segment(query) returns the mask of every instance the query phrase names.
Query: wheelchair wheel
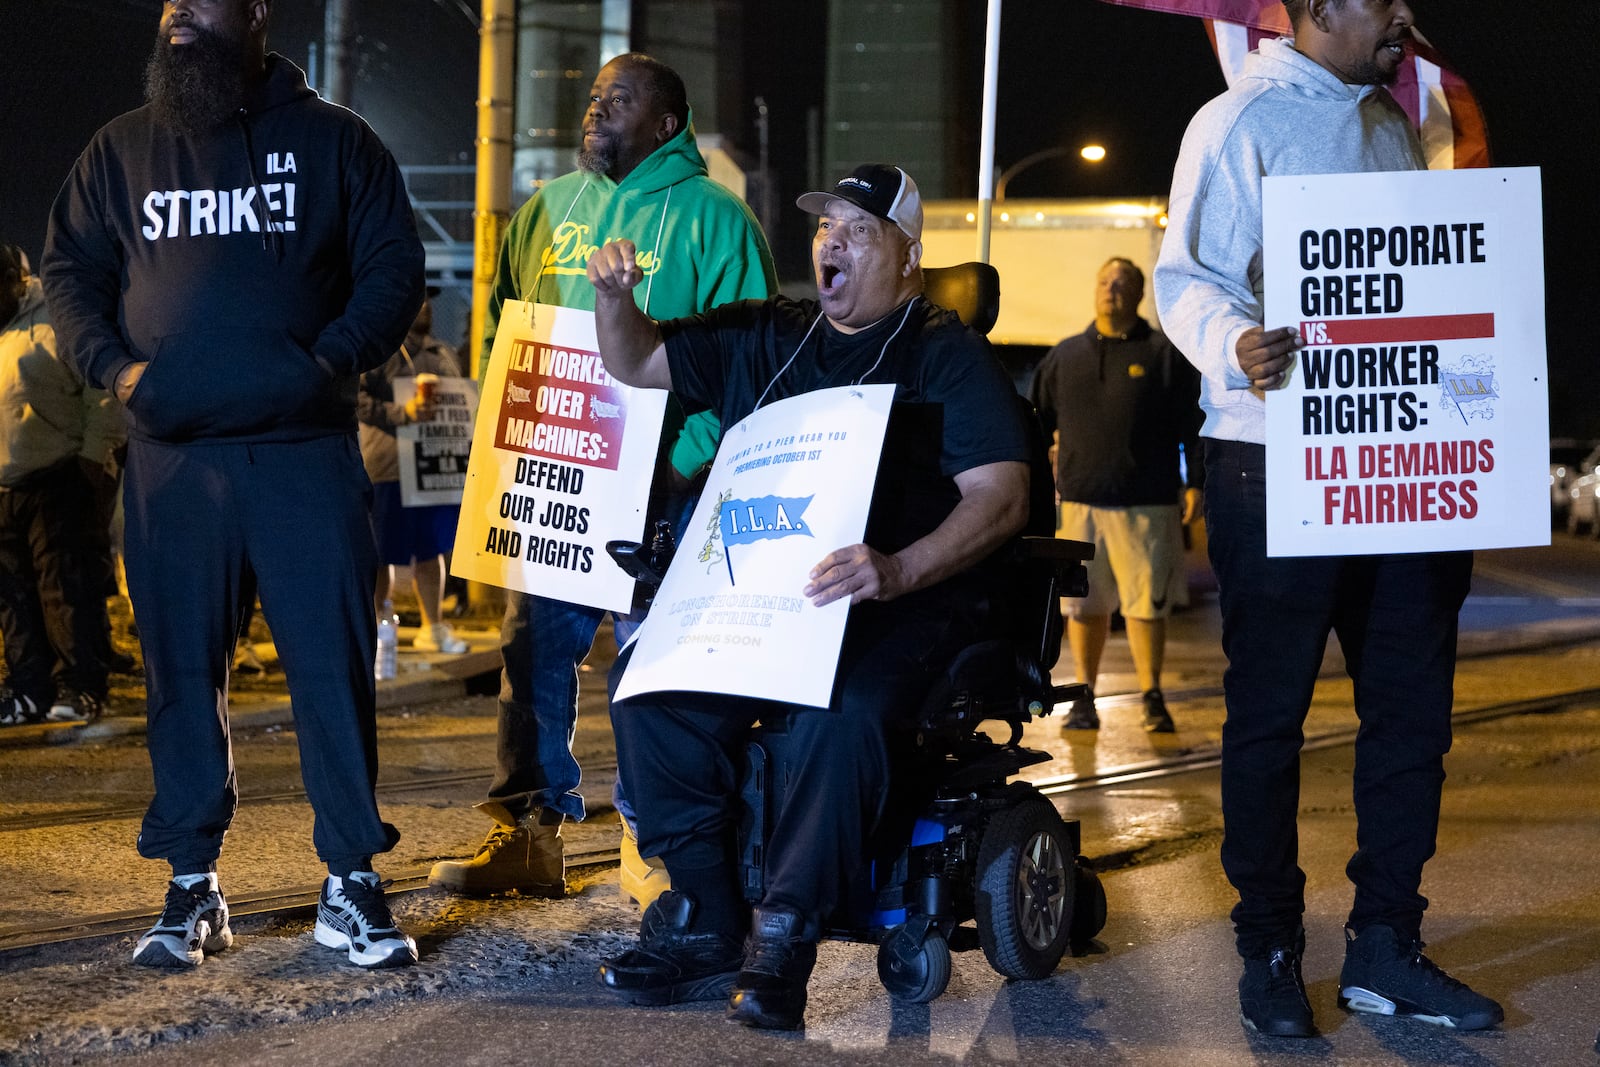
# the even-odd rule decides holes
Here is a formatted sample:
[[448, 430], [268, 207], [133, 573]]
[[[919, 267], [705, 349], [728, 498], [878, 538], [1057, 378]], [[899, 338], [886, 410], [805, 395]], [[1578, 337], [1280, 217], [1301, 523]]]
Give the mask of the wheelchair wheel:
[[1074, 871], [1075, 894], [1070, 933], [1071, 946], [1074, 952], [1081, 952], [1104, 928], [1107, 916], [1107, 901], [1103, 884], [1085, 857], [1079, 855], [1076, 859]]
[[1051, 803], [1035, 795], [993, 816], [986, 828], [979, 852], [979, 867], [975, 898], [976, 923], [983, 950], [994, 970], [1009, 978], [1037, 979], [1051, 975], [1068, 947], [1074, 919], [1075, 877], [1074, 854], [1069, 845], [1066, 827]]
[[878, 973], [882, 984], [893, 998], [912, 1003], [928, 1003], [940, 996], [946, 989], [951, 975], [952, 961], [948, 944], [938, 929], [930, 929], [919, 946], [909, 944], [911, 939], [903, 927], [880, 945], [877, 960]]

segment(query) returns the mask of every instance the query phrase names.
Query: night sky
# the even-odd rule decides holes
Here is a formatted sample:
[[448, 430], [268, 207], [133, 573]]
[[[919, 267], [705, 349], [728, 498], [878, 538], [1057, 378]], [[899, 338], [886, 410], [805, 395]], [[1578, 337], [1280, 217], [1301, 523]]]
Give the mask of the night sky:
[[[1496, 164], [1541, 166], [1544, 185], [1549, 354], [1552, 377], [1552, 433], [1600, 438], [1600, 350], [1583, 323], [1598, 273], [1592, 265], [1600, 153], [1595, 104], [1600, 97], [1600, 3], [1584, 0], [1412, 0], [1420, 27], [1474, 87], [1486, 114]], [[1183, 129], [1195, 109], [1224, 86], [1199, 21], [1076, 0], [1013, 0], [1004, 7], [996, 170], [1043, 148], [1096, 140], [1108, 147], [1108, 161], [1093, 169], [1072, 158], [1042, 162], [1014, 178], [1008, 196], [1164, 194]], [[51, 0], [46, 4], [4, 3], [0, 21], [0, 232], [37, 259], [50, 202], [77, 154], [97, 127], [140, 101], [140, 75], [160, 10], [155, 0]], [[474, 127], [477, 35], [466, 13], [477, 0], [356, 0], [363, 59], [353, 100], [404, 164], [469, 161]], [[805, 111], [822, 102], [822, 0], [768, 0], [747, 5], [746, 62], [749, 96], [766, 95], [772, 111], [771, 143], [784, 206], [805, 186]], [[318, 0], [276, 0], [271, 45], [305, 66], [308, 42], [321, 35], [322, 5]], [[964, 76], [972, 88], [971, 141], [976, 146], [984, 4], [968, 0], [960, 17], [970, 39]], [[788, 210], [776, 240], [790, 263], [804, 237], [804, 220]], [[755, 145], [748, 126], [723, 132]]]

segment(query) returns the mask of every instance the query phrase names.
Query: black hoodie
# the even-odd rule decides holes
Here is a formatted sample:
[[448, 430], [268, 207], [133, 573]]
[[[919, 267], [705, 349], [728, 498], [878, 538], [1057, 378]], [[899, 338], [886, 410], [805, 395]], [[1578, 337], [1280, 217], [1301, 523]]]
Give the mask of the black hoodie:
[[319, 100], [296, 65], [272, 53], [264, 80], [254, 86], [237, 118], [214, 131], [185, 137], [158, 122], [148, 106], [124, 114], [101, 129], [76, 163], [52, 210], [41, 274], [64, 357], [86, 380], [111, 390], [119, 372], [132, 361], [150, 361], [127, 407], [132, 435], [169, 442], [209, 439], [289, 441], [354, 431], [358, 374], [383, 363], [403, 339], [423, 299], [424, 257], [398, 166], [370, 128], [353, 112]]

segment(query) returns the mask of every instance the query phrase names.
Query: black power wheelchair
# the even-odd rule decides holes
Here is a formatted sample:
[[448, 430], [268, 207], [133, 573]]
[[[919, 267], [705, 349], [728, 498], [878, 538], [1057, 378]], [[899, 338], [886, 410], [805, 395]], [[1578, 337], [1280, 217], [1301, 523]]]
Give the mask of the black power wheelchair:
[[[1055, 539], [1053, 479], [1040, 432], [1035, 442], [1029, 524], [1022, 535], [1005, 548], [1011, 587], [996, 591], [1006, 631], [959, 653], [928, 695], [896, 761], [888, 808], [872, 840], [870, 858], [840, 908], [825, 924], [825, 937], [878, 944], [878, 971], [884, 987], [897, 999], [923, 1004], [941, 995], [951, 978], [951, 951], [981, 947], [993, 969], [1009, 978], [1037, 979], [1050, 975], [1068, 949], [1086, 945], [1104, 926], [1107, 902], [1099, 879], [1080, 853], [1080, 824], [1062, 819], [1053, 804], [1028, 783], [1009, 781], [1021, 769], [1052, 757], [1021, 745], [1024, 724], [1083, 694], [1083, 685], [1052, 685], [1050, 671], [1059, 656], [1063, 625], [1058, 598], [1085, 595], [1093, 545]], [[762, 722], [748, 747], [740, 839], [746, 898], [755, 904], [762, 897], [764, 852], [778, 803], [787, 787], [786, 723]], [[987, 264], [965, 264], [924, 271], [927, 297], [987, 334], [998, 311], [998, 276]], [[607, 548], [620, 565], [650, 590], [659, 585], [674, 550], [670, 525], [660, 521], [649, 545], [613, 541]], [[1004, 725], [1009, 736], [997, 741], [979, 727], [986, 721]]]

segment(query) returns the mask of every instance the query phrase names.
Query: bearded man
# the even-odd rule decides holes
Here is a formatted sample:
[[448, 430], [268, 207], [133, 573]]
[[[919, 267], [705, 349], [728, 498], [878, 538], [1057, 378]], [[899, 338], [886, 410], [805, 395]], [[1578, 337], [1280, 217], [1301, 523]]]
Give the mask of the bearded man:
[[287, 674], [318, 855], [328, 866], [315, 937], [365, 968], [414, 963], [415, 944], [395, 927], [371, 861], [399, 840], [377, 811], [373, 591], [377, 559], [367, 512], [370, 490], [356, 442], [357, 378], [396, 351], [423, 299], [423, 255], [398, 167], [361, 118], [318, 99], [293, 63], [265, 49], [270, 0], [167, 0], [146, 75], [147, 104], [100, 129], [74, 167], [53, 208], [41, 274], [65, 358], [89, 383], [113, 391], [126, 408], [130, 438], [125, 487], [127, 576], [144, 646], [148, 697], [148, 742], [156, 789], [138, 838], [139, 854], [172, 865], [162, 918], [136, 945], [136, 964], [190, 968], [233, 941], [216, 865], [238, 799], [226, 717], [229, 670], [245, 592], [255, 583]]

